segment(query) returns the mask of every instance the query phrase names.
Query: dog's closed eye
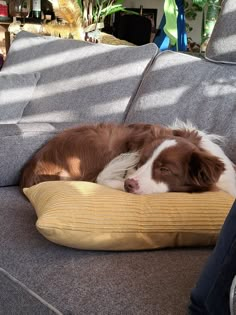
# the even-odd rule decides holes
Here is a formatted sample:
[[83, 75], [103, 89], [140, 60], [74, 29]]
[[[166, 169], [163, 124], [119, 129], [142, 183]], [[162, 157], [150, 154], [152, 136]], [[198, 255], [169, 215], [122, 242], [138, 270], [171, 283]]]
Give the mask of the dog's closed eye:
[[163, 166], [162, 165], [159, 169], [162, 174], [165, 175], [171, 173], [169, 169], [167, 167]]

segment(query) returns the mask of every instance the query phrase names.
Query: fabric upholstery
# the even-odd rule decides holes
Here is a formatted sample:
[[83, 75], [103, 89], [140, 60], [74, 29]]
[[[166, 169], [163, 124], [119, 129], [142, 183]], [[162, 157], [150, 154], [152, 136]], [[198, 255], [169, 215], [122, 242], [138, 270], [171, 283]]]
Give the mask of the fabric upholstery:
[[156, 54], [158, 50], [156, 44], [149, 44], [138, 47], [116, 46], [101, 44], [95, 44], [81, 41], [62, 39], [53, 37], [36, 35], [23, 31], [17, 34], [16, 38], [12, 44], [2, 70], [4, 72], [30, 73], [34, 71], [40, 72], [41, 77], [30, 104], [25, 109], [21, 122], [74, 122], [81, 123], [111, 121], [121, 122], [124, 116], [124, 113], [132, 97], [139, 85], [145, 70]]
[[27, 161], [44, 143], [57, 133], [56, 127], [50, 124], [42, 123], [37, 123], [33, 124], [0, 124], [0, 133], [1, 137], [0, 152], [0, 186], [14, 185], [18, 184], [20, 173], [22, 168]]
[[194, 194], [184, 193], [171, 193], [147, 195], [138, 195], [126, 193], [93, 183], [74, 181], [44, 182], [23, 190], [35, 208], [38, 218], [36, 225], [39, 232], [52, 242], [62, 245], [80, 249], [101, 250], [130, 250], [153, 249], [169, 247], [214, 245], [222, 225], [234, 201], [234, 197], [222, 192], [211, 192]]
[[236, 64], [236, 4], [236, 0], [223, 0], [221, 11], [208, 44], [206, 51], [206, 58], [211, 61]]
[[131, 123], [135, 122], [158, 123], [166, 125], [171, 125], [178, 119], [185, 122], [190, 121], [201, 130], [217, 134], [224, 136], [224, 140], [221, 144], [222, 148], [235, 164], [236, 162], [236, 88], [235, 84], [236, 80], [236, 67], [228, 65], [218, 65], [184, 54], [167, 51], [157, 56], [150, 70], [142, 84], [126, 118], [126, 122]]
[[1, 314], [16, 314], [20, 315], [21, 314], [36, 314], [53, 315], [57, 314], [58, 315], [62, 315], [62, 313], [57, 310], [52, 306], [42, 299], [36, 294], [22, 283], [8, 273], [4, 269], [0, 268], [0, 296]]
[[133, 252], [122, 252], [84, 251], [76, 250], [53, 244], [44, 238], [35, 228], [36, 216], [35, 212], [31, 205], [19, 191], [18, 187], [5, 187], [0, 189], [0, 227], [1, 239], [0, 266], [6, 270], [33, 291], [64, 314], [95, 314], [111, 314], [117, 315], [124, 314], [156, 314], [160, 315], [173, 314], [186, 314], [190, 291], [194, 285], [201, 270], [209, 255], [211, 248], [180, 249]]
[[30, 73], [22, 75], [17, 74], [13, 74], [7, 75], [9, 74], [0, 73], [0, 124], [15, 123], [19, 122], [22, 116], [23, 111], [30, 101], [34, 90], [37, 83], [39, 79], [40, 75], [39, 73]]

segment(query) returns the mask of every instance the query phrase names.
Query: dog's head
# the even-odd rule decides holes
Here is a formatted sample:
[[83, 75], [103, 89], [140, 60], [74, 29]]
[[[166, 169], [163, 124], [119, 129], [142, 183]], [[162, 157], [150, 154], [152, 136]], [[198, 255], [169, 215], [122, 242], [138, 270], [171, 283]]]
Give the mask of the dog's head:
[[145, 145], [140, 151], [140, 161], [135, 172], [124, 181], [125, 191], [137, 194], [148, 194], [164, 192], [196, 192], [214, 190], [215, 185], [223, 171], [225, 170], [224, 163], [217, 157], [199, 148], [194, 141], [191, 141], [187, 138], [176, 136], [168, 138], [164, 137]]

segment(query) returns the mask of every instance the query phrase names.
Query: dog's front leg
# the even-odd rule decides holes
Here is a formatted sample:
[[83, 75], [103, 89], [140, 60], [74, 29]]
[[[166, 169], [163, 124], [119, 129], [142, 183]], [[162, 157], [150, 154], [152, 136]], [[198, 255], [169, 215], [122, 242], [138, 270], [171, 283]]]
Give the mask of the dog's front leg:
[[124, 181], [127, 175], [131, 173], [132, 172], [139, 161], [139, 154], [136, 152], [132, 152], [128, 153], [125, 153], [120, 155], [115, 158], [101, 171], [96, 180], [97, 183], [103, 185], [110, 187], [115, 189], [124, 191]]

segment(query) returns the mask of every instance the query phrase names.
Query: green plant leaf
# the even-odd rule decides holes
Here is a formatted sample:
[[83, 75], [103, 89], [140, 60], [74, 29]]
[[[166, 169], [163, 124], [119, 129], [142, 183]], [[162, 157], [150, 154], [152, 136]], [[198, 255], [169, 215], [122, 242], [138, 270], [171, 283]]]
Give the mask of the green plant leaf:
[[128, 10], [124, 8], [124, 10], [121, 10], [127, 14], [138, 15], [139, 15], [139, 13], [135, 11], [129, 10]]
[[195, 5], [203, 8], [204, 7], [205, 7], [208, 2], [208, 0], [192, 0], [194, 6]]
[[204, 7], [201, 7], [195, 4], [193, 4], [192, 6], [192, 10], [193, 9], [198, 12], [202, 12], [203, 8]]
[[191, 12], [189, 9], [189, 11], [185, 13], [185, 15], [186, 19], [193, 20], [195, 20], [197, 15], [197, 13], [191, 10]]
[[77, 0], [78, 4], [80, 7], [83, 12], [83, 9], [82, 0]]
[[[105, 20], [103, 19], [107, 16], [121, 11], [126, 13], [129, 14], [134, 14], [138, 15], [138, 13], [131, 10], [126, 10], [124, 6], [123, 7], [124, 0], [93, 0], [93, 5], [94, 3], [92, 15], [93, 15], [93, 20], [95, 23]], [[77, 0], [80, 6], [81, 5], [82, 7], [82, 11], [83, 9], [83, 0]]]
[[123, 5], [119, 4], [115, 4], [117, 5], [112, 5], [108, 7], [102, 9], [101, 12], [101, 16], [105, 16], [113, 14], [117, 12], [121, 12], [119, 11], [126, 12], [128, 14], [134, 14], [138, 15], [138, 13], [131, 10], [128, 10], [123, 7]]
[[189, 6], [189, 3], [185, 1], [184, 3], [184, 7], [186, 10]]
[[123, 9], [123, 6], [119, 4], [117, 5], [113, 5], [103, 8], [101, 11], [102, 14], [109, 14], [107, 13], [114, 9], [119, 9], [119, 11], [122, 7]]
[[103, 11], [102, 9], [102, 14], [100, 15], [105, 16], [110, 15], [115, 13], [118, 12], [123, 12], [127, 14], [138, 15], [139, 15], [139, 13], [134, 11], [125, 9], [123, 6], [117, 6], [113, 7], [108, 10], [104, 9]]
[[113, 3], [116, 4], [122, 4], [123, 6], [124, 0], [117, 0]]

